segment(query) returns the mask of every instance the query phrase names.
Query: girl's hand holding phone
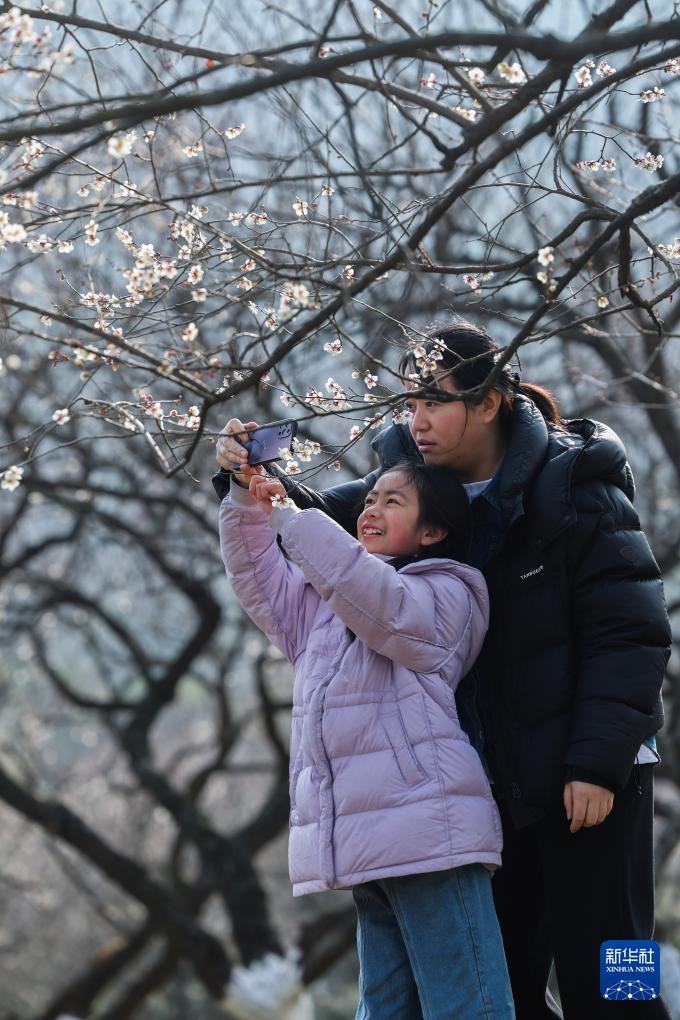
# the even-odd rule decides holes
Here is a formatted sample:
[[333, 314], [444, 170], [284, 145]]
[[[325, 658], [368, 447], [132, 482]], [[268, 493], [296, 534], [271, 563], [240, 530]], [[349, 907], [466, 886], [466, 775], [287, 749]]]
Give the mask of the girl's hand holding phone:
[[252, 477], [256, 475], [262, 475], [264, 470], [262, 467], [251, 467], [248, 463], [248, 449], [238, 440], [237, 435], [247, 439], [247, 433], [258, 427], [256, 423], [251, 421], [245, 424], [236, 418], [231, 418], [221, 433], [216, 448], [216, 459], [220, 467], [234, 474], [235, 481], [244, 487], [248, 487]]
[[250, 480], [249, 487], [250, 494], [254, 497], [263, 511], [268, 515], [274, 510], [273, 497], [277, 497], [282, 502], [287, 499], [286, 490], [281, 482], [266, 475], [253, 475]]

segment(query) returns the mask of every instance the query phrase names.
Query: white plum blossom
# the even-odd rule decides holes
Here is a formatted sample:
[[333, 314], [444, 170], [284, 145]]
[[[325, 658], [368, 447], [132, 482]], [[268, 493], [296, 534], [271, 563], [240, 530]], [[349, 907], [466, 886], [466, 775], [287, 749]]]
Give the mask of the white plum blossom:
[[643, 104], [653, 103], [661, 99], [665, 96], [665, 89], [655, 86], [651, 89], [642, 91], [640, 94], [640, 99]]
[[240, 123], [240, 124], [230, 127], [224, 132], [226, 138], [231, 140], [239, 136], [245, 129], [245, 123]]
[[609, 299], [604, 295], [598, 296], [597, 302], [598, 308], [603, 309], [607, 308], [609, 305]]
[[19, 223], [10, 223], [8, 220], [4, 225], [0, 219], [0, 236], [2, 241], [8, 244], [21, 243], [26, 239], [27, 234], [24, 226]]
[[194, 342], [198, 336], [198, 328], [194, 322], [190, 322], [183, 330], [181, 335], [183, 340], [188, 343]]
[[183, 147], [182, 151], [184, 155], [188, 158], [194, 158], [198, 156], [201, 151], [203, 151], [203, 146], [201, 142], [197, 141], [196, 143]]
[[295, 212], [298, 217], [306, 216], [309, 208], [308, 203], [304, 200], [298, 198], [293, 204], [293, 208]]
[[98, 225], [94, 220], [90, 220], [85, 227], [85, 244], [89, 246], [94, 246], [98, 244], [100, 240], [97, 236]]
[[596, 70], [597, 75], [602, 78], [609, 77], [615, 74], [616, 72], [615, 68], [605, 60], [603, 60], [598, 63]]
[[431, 72], [427, 77], [421, 78], [420, 83], [423, 88], [430, 89], [434, 89], [437, 84], [437, 79], [434, 73]]
[[650, 172], [654, 172], [661, 168], [665, 158], [661, 155], [654, 155], [649, 152], [645, 153], [647, 154], [635, 156], [634, 159], [635, 164], [640, 168]]
[[11, 492], [15, 490], [21, 483], [24, 471], [22, 467], [15, 465], [8, 468], [0, 474], [0, 489]]
[[267, 223], [269, 219], [268, 214], [262, 210], [257, 212], [251, 212], [246, 218], [246, 222], [251, 226], [261, 226]]
[[323, 348], [325, 352], [333, 355], [337, 355], [343, 352], [343, 348], [342, 343], [338, 338], [336, 340], [326, 343]]
[[576, 169], [583, 171], [598, 172], [600, 169], [606, 172], [612, 172], [616, 170], [616, 162], [614, 156], [596, 160], [583, 160], [576, 163]]
[[109, 139], [107, 147], [108, 154], [115, 158], [122, 158], [130, 154], [136, 140], [136, 134], [132, 131], [125, 134], [120, 134], [114, 135]]
[[547, 246], [538, 250], [537, 257], [539, 264], [546, 267], [552, 264], [555, 260], [554, 251], [551, 246]]
[[26, 246], [30, 252], [34, 253], [47, 252], [51, 250], [53, 246], [53, 240], [47, 235], [43, 233], [37, 238], [33, 238], [26, 243]]
[[401, 424], [408, 425], [412, 419], [413, 413], [408, 408], [401, 406], [393, 409], [392, 414], [393, 422], [396, 424]]
[[575, 77], [579, 88], [586, 88], [592, 85], [592, 79], [591, 70], [587, 63], [578, 68], [575, 73]]
[[63, 253], [69, 253], [73, 251], [74, 245], [72, 241], [66, 239], [58, 241], [57, 248], [58, 252]]
[[478, 111], [472, 108], [467, 108], [459, 106], [456, 106], [451, 109], [465, 120], [472, 122], [476, 121], [478, 115]]
[[340, 274], [349, 284], [354, 280], [355, 272], [354, 268], [350, 265], [346, 265]]
[[680, 258], [680, 238], [676, 238], [674, 242], [668, 245], [658, 244], [657, 247], [658, 252], [665, 257], [672, 259]]
[[321, 195], [324, 197], [330, 197], [334, 194], [335, 190], [330, 184], [324, 184], [321, 189]]
[[195, 264], [190, 267], [187, 274], [188, 283], [193, 286], [199, 283], [203, 279], [204, 271], [201, 265]]
[[67, 424], [71, 420], [70, 415], [68, 408], [56, 409], [52, 416], [52, 420], [59, 426]]
[[318, 442], [310, 440], [300, 441], [296, 437], [293, 441], [293, 447], [299, 460], [305, 462], [310, 462], [313, 457], [319, 455], [321, 451], [321, 447]]
[[116, 227], [116, 236], [126, 248], [130, 249], [134, 247], [134, 242], [132, 236], [129, 231], [121, 227]]
[[676, 57], [669, 60], [665, 65], [664, 69], [667, 73], [675, 75], [680, 75], [680, 57]]
[[495, 67], [498, 74], [510, 83], [521, 85], [526, 83], [527, 79], [526, 75], [519, 63], [508, 64], [507, 62], [501, 62]]
[[485, 79], [485, 72], [479, 67], [473, 67], [467, 70], [468, 79], [473, 85], [478, 86], [482, 84]]
[[480, 285], [479, 280], [476, 274], [465, 274], [463, 277], [463, 282], [473, 290], [479, 289]]
[[[288, 496], [275, 493], [271, 498], [271, 502], [274, 509], [278, 509], [291, 508], [295, 506], [293, 500]], [[240, 1017], [248, 1018], [253, 1017], [253, 1020], [264, 1015], [270, 1015], [274, 1017], [274, 1013], [268, 1014], [264, 1014], [260, 1012], [244, 1012], [237, 1007], [230, 1001], [230, 1010]]]

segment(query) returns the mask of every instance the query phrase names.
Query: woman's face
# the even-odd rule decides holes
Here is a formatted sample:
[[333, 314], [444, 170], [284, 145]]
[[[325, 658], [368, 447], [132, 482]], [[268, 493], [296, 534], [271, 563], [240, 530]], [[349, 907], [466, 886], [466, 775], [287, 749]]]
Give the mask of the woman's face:
[[[405, 405], [412, 415], [409, 427], [413, 438], [425, 462], [451, 469], [464, 481], [480, 480], [490, 476], [486, 471], [494, 472], [489, 467], [491, 451], [496, 449], [498, 439], [497, 414], [500, 394], [492, 389], [479, 404], [467, 404], [462, 401], [442, 402], [428, 397], [406, 398]], [[449, 378], [445, 377], [438, 380], [439, 387], [450, 392], [457, 391]]]
[[417, 553], [422, 547], [441, 540], [446, 532], [442, 529], [419, 523], [420, 509], [417, 490], [401, 471], [390, 471], [380, 476], [374, 487], [367, 495], [364, 508], [357, 521], [357, 538], [367, 551], [392, 556], [408, 556]]

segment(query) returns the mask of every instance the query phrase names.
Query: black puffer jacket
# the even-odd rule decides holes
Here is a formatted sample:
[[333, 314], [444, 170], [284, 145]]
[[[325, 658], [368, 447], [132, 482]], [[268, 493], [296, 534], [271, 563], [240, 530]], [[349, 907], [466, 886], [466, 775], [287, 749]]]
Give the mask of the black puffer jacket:
[[[483, 568], [491, 596], [491, 625], [482, 653], [462, 695], [468, 717], [471, 702], [482, 720], [483, 746], [498, 792], [506, 802], [517, 826], [528, 824], [561, 803], [564, 784], [569, 778], [589, 780], [618, 792], [627, 782], [640, 744], [661, 727], [660, 689], [670, 647], [670, 632], [658, 568], [632, 506], [633, 480], [620, 439], [604, 425], [586, 420], [568, 421], [566, 431], [549, 429], [533, 402], [521, 397], [515, 401], [507, 449], [497, 484], [502, 529], [500, 547]], [[318, 494], [298, 485], [290, 493], [300, 506], [317, 505], [352, 530], [358, 504], [377, 476], [375, 471], [364, 479]], [[392, 426], [374, 440], [383, 468], [417, 452], [405, 426]]]

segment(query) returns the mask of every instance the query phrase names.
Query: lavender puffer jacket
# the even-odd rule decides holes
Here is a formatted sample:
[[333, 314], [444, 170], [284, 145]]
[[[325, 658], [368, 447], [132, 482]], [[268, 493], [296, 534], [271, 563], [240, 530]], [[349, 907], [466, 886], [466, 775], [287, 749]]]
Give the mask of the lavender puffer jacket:
[[[275, 509], [269, 519], [245, 490], [234, 486], [220, 508], [220, 534], [223, 559], [237, 598], [254, 621], [295, 665], [291, 745], [289, 869], [295, 895], [351, 886], [379, 878], [436, 871], [478, 862], [494, 867], [500, 864], [501, 824], [481, 761], [458, 723], [453, 689], [478, 655], [488, 622], [488, 596], [480, 571], [450, 560], [431, 559], [414, 562], [398, 571], [378, 556], [368, 554], [361, 544], [319, 510]], [[277, 530], [292, 562], [286, 560], [275, 541]]]

